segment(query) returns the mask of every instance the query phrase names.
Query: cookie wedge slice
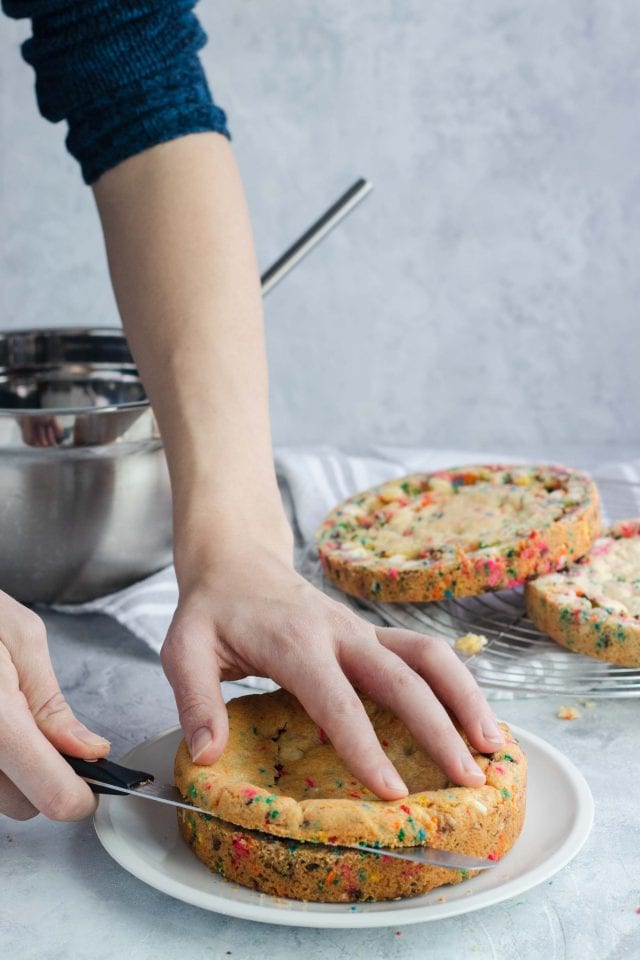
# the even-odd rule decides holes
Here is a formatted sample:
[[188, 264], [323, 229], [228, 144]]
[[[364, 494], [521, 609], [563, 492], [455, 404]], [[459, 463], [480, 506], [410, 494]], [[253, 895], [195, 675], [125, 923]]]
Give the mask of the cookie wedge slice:
[[563, 572], [544, 576], [530, 582], [525, 589], [525, 602], [528, 614], [536, 626], [559, 644], [572, 651], [627, 667], [640, 667], [640, 517], [615, 523], [583, 558]]

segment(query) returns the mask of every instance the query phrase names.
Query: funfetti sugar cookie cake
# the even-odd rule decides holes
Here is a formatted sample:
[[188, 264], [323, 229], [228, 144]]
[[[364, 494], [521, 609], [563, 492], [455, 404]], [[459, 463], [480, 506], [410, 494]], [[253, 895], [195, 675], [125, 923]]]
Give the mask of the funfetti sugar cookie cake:
[[318, 550], [325, 575], [347, 594], [387, 602], [425, 602], [472, 595], [517, 586], [532, 577], [559, 569], [586, 553], [600, 531], [600, 512], [597, 486], [584, 474], [564, 467], [480, 465], [414, 475], [385, 483], [353, 496], [332, 510], [317, 532]]
[[175, 781], [184, 798], [202, 808], [202, 815], [181, 808], [177, 812], [181, 834], [200, 860], [222, 877], [274, 896], [326, 902], [352, 902], [412, 896], [465, 878], [466, 871], [427, 866], [359, 850], [359, 844], [394, 848], [424, 845], [484, 858], [499, 859], [509, 850], [521, 832], [524, 817], [527, 764], [523, 753], [505, 725], [505, 746], [491, 756], [473, 755], [486, 776], [486, 784], [476, 789], [454, 786], [420, 747], [398, 718], [364, 698], [363, 702], [380, 741], [407, 784], [410, 795], [398, 801], [382, 801], [354, 779], [323, 732], [291, 695], [280, 689], [273, 693], [236, 698], [228, 704], [230, 731], [228, 746], [216, 764], [203, 767], [192, 762], [184, 741], [176, 754]]
[[640, 667], [640, 517], [616, 523], [593, 546], [587, 555], [563, 572], [541, 577], [528, 584], [525, 593], [525, 601], [528, 614], [537, 627], [563, 646], [573, 651], [613, 663], [630, 667]]

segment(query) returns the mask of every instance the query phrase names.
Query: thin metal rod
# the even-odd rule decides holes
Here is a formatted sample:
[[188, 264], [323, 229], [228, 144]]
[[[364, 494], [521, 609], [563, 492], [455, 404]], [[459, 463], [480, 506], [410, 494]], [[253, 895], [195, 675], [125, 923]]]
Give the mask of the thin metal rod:
[[285, 251], [283, 255], [264, 272], [261, 279], [263, 297], [308, 253], [345, 217], [355, 208], [373, 188], [372, 183], [361, 177], [303, 234]]

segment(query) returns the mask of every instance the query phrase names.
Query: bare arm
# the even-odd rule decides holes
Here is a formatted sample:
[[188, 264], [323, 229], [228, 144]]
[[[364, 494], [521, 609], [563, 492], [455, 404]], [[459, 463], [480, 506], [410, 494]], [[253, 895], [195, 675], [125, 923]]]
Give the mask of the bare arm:
[[169, 462], [174, 500], [174, 552], [181, 599], [162, 653], [163, 665], [174, 690], [183, 728], [195, 760], [212, 763], [226, 743], [227, 721], [218, 681], [254, 673], [270, 676], [295, 694], [318, 724], [324, 728], [357, 777], [385, 799], [407, 792], [378, 742], [355, 693], [353, 684], [396, 712], [455, 782], [476, 785], [485, 779], [452, 724], [444, 705], [458, 716], [476, 749], [487, 752], [502, 741], [490, 710], [471, 677], [444, 643], [404, 631], [377, 630], [307, 584], [293, 569], [291, 539], [279, 497], [272, 462], [261, 295], [248, 215], [231, 148], [225, 139], [214, 133], [187, 136], [137, 154], [106, 173], [93, 185], [105, 235], [113, 283], [125, 329], [160, 424]]
[[196, 134], [160, 145], [126, 161], [97, 181], [95, 193], [104, 228], [113, 283], [126, 333], [157, 415], [167, 449], [175, 506], [175, 552], [182, 583], [187, 575], [183, 558], [187, 545], [191, 567], [196, 547], [202, 550], [202, 562], [209, 562], [212, 535], [219, 550], [228, 543], [237, 546], [238, 532], [253, 529], [260, 538], [268, 532], [272, 545], [288, 548], [289, 534], [280, 504], [272, 461], [261, 295], [250, 226], [237, 170], [228, 141], [216, 134]]

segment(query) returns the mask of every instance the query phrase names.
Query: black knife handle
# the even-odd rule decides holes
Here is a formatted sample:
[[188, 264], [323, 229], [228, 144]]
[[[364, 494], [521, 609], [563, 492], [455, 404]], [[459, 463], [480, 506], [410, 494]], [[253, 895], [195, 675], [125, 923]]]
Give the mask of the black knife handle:
[[[99, 781], [103, 783], [130, 788], [134, 788], [145, 783], [153, 782], [155, 776], [146, 772], [125, 767], [109, 760], [101, 759], [94, 761], [89, 761], [64, 754], [60, 754], [80, 777]], [[92, 784], [88, 784], [94, 793], [116, 795], [123, 796], [121, 792]]]

